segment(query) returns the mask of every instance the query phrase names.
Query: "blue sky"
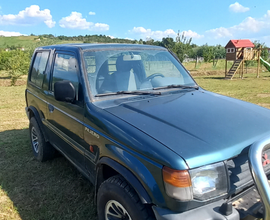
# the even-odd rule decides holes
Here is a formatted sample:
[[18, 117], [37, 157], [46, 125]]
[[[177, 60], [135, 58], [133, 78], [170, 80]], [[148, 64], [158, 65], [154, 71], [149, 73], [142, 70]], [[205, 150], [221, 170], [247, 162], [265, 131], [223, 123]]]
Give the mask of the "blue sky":
[[270, 0], [244, 0], [236, 2], [235, 0], [225, 0], [219, 1], [215, 0], [190, 0], [186, 1], [176, 0], [138, 0], [134, 1], [124, 0], [105, 1], [105, 0], [94, 1], [90, 0], [86, 1], [48, 0], [44, 1], [36, 0], [11, 0], [0, 2], [0, 35], [8, 36], [21, 34], [28, 35], [32, 33], [36, 35], [43, 34], [64, 35], [71, 36], [100, 34], [118, 38], [141, 39], [145, 40], [149, 38], [156, 40], [160, 40], [164, 37], [169, 36], [175, 38], [178, 31], [185, 32], [186, 37], [192, 37], [192, 42], [201, 45], [206, 43], [210, 45], [214, 45], [219, 44], [224, 45], [231, 39], [244, 39], [257, 40], [265, 43], [270, 48]]

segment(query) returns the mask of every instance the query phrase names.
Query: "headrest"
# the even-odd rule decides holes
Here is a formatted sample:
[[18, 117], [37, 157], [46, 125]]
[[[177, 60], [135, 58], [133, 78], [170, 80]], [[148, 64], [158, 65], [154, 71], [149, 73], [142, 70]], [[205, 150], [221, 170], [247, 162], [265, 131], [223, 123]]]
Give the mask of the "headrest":
[[129, 61], [125, 61], [123, 60], [123, 56], [119, 56], [117, 59], [116, 64], [116, 70], [122, 72], [128, 72], [130, 71], [132, 67], [132, 63]]

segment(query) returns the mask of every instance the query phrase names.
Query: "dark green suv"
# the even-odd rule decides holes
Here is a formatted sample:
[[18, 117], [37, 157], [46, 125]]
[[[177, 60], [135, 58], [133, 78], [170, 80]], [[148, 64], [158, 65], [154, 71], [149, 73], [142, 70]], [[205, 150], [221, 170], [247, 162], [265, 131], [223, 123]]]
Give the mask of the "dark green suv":
[[270, 170], [270, 110], [248, 103], [206, 91], [198, 86], [174, 54], [162, 47], [139, 45], [115, 44], [72, 44], [41, 47], [36, 49], [32, 58], [25, 95], [26, 99], [26, 110], [30, 123], [30, 137], [34, 155], [40, 161], [52, 159], [58, 150], [86, 177], [93, 183], [95, 187], [98, 216], [99, 220], [120, 219], [131, 219], [135, 220], [158, 219], [212, 220], [217, 219], [238, 220], [248, 217], [269, 219], [270, 208], [269, 203], [270, 199], [268, 181]]

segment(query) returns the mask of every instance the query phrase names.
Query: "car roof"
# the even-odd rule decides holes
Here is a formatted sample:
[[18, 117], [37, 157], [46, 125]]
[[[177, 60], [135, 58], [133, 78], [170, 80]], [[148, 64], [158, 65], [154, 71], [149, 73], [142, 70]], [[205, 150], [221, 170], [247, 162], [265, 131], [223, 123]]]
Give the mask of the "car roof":
[[40, 47], [36, 49], [49, 49], [70, 50], [93, 50], [112, 49], [124, 49], [122, 48], [129, 49], [148, 49], [163, 50], [167, 50], [163, 47], [150, 45], [132, 44], [98, 44], [82, 43], [79, 43], [75, 44], [63, 44], [46, 46]]

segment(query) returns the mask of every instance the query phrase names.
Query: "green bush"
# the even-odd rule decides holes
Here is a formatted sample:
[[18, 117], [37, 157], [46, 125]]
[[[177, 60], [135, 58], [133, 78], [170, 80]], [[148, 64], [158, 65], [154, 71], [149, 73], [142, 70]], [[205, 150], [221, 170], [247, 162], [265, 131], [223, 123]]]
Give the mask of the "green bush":
[[10, 51], [2, 51], [0, 54], [0, 70], [6, 70], [11, 79], [11, 85], [15, 85], [16, 81], [21, 77], [19, 76], [25, 75], [27, 74], [30, 62], [30, 56], [28, 51], [14, 50]]

